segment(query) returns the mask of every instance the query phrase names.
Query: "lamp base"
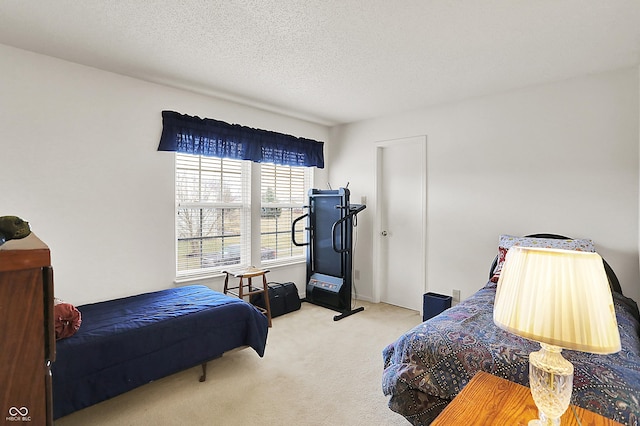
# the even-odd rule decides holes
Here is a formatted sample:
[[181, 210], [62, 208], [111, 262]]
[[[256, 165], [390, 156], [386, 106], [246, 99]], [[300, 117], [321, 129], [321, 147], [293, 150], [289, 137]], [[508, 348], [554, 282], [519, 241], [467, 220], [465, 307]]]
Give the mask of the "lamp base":
[[530, 387], [533, 398], [539, 411], [539, 419], [530, 421], [528, 426], [560, 425], [560, 418], [569, 406], [573, 383], [573, 365], [561, 355], [562, 348], [555, 346], [541, 343], [541, 350], [529, 354], [529, 371]]
[[528, 422], [528, 426], [560, 426], [561, 422], [559, 417], [557, 418], [549, 418], [545, 416], [543, 412], [539, 411], [539, 415], [538, 413], [539, 418], [537, 419], [531, 420]]

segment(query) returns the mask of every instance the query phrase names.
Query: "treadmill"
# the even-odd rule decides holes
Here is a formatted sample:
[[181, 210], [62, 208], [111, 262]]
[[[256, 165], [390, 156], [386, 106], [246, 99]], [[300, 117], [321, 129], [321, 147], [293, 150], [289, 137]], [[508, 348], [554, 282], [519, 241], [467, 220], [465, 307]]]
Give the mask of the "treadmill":
[[[311, 189], [308, 194], [309, 198], [308, 213], [295, 219], [292, 224], [292, 241], [297, 246], [308, 246], [306, 253], [306, 269], [307, 275], [306, 296], [303, 300], [341, 313], [333, 319], [337, 321], [365, 309], [362, 307], [352, 309], [351, 304], [353, 283], [352, 279], [353, 265], [353, 228], [357, 224], [356, 215], [367, 207], [363, 204], [351, 204], [349, 199], [350, 193], [347, 188], [340, 188], [336, 190], [325, 190]], [[296, 223], [307, 217], [307, 225], [305, 229], [307, 238], [305, 243], [297, 242], [295, 238]]]

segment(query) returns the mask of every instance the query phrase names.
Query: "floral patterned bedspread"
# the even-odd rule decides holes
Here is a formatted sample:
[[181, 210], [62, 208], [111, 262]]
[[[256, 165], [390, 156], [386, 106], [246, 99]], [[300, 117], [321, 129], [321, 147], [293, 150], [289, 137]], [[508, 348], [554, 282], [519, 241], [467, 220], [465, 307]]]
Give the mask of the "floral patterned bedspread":
[[[528, 386], [528, 353], [539, 350], [539, 344], [500, 329], [494, 324], [492, 315], [496, 284], [490, 282], [473, 296], [439, 315], [413, 328], [383, 350], [384, 367], [382, 385], [384, 394], [390, 396], [389, 407], [402, 415], [414, 425], [428, 425], [461, 390], [478, 371], [482, 370], [503, 378]], [[640, 321], [636, 302], [614, 292], [614, 301], [623, 350], [615, 354], [601, 355], [565, 350], [562, 355], [574, 364], [574, 385], [571, 403], [627, 425], [640, 426]]]

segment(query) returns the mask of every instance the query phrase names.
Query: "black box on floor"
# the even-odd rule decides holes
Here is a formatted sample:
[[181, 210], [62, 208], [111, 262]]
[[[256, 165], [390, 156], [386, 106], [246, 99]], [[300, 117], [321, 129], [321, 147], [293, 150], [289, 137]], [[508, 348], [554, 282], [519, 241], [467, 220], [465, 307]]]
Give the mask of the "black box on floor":
[[[269, 290], [269, 300], [272, 318], [300, 309], [301, 303], [297, 288], [293, 282], [280, 283], [268, 282]], [[265, 308], [264, 293], [255, 295], [251, 296], [250, 301], [253, 305]]]

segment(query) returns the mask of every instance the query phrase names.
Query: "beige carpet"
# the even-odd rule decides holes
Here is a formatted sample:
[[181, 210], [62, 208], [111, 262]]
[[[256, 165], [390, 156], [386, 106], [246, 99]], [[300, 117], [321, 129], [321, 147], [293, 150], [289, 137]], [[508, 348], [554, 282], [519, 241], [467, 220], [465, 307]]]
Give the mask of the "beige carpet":
[[300, 310], [274, 319], [269, 334], [265, 356], [261, 359], [251, 348], [233, 351], [209, 363], [207, 382], [197, 381], [202, 369], [196, 367], [146, 385], [112, 399], [77, 412], [56, 421], [55, 426], [115, 425], [291, 425], [408, 425], [407, 420], [387, 408], [387, 399], [381, 392], [382, 348], [422, 320], [417, 312], [388, 305], [357, 302], [366, 310], [339, 321], [332, 321], [336, 312], [304, 302]]

